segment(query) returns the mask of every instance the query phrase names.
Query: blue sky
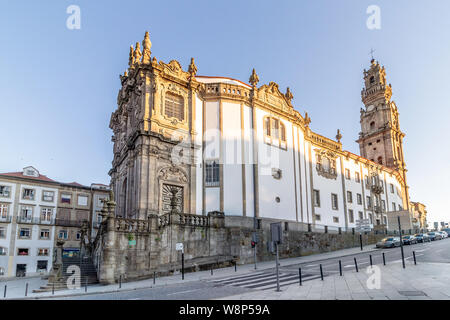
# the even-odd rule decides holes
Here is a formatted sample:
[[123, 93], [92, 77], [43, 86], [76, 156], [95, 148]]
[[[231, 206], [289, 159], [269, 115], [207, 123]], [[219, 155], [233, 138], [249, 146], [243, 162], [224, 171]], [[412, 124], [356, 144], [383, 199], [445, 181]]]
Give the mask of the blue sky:
[[[450, 2], [446, 0], [422, 1], [343, 0], [339, 1], [147, 1], [18, 1], [3, 1], [0, 5], [0, 93], [0, 126], [3, 138], [0, 142], [0, 172], [18, 171], [30, 164], [51, 178], [66, 182], [77, 181], [84, 184], [95, 182], [108, 183], [112, 157], [111, 131], [108, 127], [111, 112], [115, 109], [120, 75], [127, 67], [129, 46], [143, 39], [145, 30], [149, 30], [152, 43], [152, 55], [166, 62], [176, 58], [186, 69], [191, 57], [195, 57], [199, 75], [227, 76], [247, 81], [252, 68], [256, 68], [261, 84], [276, 81], [283, 91], [289, 86], [294, 95], [293, 103], [302, 114], [307, 111], [312, 120], [311, 128], [320, 134], [333, 138], [338, 127], [342, 130], [344, 149], [358, 154], [359, 111], [362, 106], [360, 91], [363, 85], [362, 71], [370, 65], [370, 49], [375, 48], [375, 58], [386, 66], [388, 82], [393, 85], [393, 98], [399, 107], [401, 128], [406, 133], [405, 148], [411, 199], [426, 203], [431, 221], [450, 221], [450, 211], [446, 202], [449, 192], [450, 173], [447, 168], [450, 155], [448, 138], [450, 89], [449, 79], [450, 63]], [[74, 4], [81, 8], [81, 30], [66, 29], [67, 7]], [[378, 5], [381, 10], [381, 30], [369, 30], [366, 26], [368, 5]]]

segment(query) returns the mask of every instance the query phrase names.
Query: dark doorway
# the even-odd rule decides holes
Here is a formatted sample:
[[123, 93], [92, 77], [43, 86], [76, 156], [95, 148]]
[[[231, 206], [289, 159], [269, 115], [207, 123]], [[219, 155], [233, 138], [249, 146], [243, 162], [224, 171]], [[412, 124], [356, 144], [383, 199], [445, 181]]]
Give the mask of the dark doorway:
[[47, 271], [48, 261], [46, 260], [38, 260], [37, 263], [37, 272], [45, 272]]
[[26, 264], [17, 264], [16, 269], [16, 277], [25, 277], [26, 275]]

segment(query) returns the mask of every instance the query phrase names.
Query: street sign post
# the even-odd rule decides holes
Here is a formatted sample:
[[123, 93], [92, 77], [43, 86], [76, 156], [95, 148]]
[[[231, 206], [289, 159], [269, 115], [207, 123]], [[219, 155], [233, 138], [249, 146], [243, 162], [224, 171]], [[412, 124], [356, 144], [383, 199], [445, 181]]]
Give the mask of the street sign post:
[[256, 246], [259, 241], [259, 238], [257, 233], [255, 232], [253, 232], [252, 237], [252, 246], [254, 250], [254, 268], [256, 271], [257, 267], [257, 257]]
[[356, 229], [357, 232], [359, 232], [360, 243], [361, 251], [363, 251], [362, 234], [363, 232], [367, 232], [371, 231], [370, 222], [370, 220], [368, 219], [361, 219], [355, 221]]
[[176, 251], [181, 251], [182, 268], [181, 269], [182, 276], [182, 280], [184, 280], [184, 247], [183, 243], [176, 243]]
[[280, 290], [279, 275], [279, 264], [278, 249], [278, 245], [282, 243], [282, 231], [281, 222], [277, 222], [279, 223], [271, 223], [270, 227], [271, 231], [271, 241], [274, 243], [276, 251], [276, 270], [277, 288], [277, 292], [282, 291]]

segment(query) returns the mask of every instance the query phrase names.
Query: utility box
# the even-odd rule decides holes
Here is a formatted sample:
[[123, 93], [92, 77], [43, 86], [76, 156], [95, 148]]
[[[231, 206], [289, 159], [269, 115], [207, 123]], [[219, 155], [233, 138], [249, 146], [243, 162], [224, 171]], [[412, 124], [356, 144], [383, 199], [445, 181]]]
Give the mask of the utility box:
[[272, 223], [270, 224], [271, 236], [271, 242], [279, 244], [283, 243], [282, 242], [282, 226], [281, 222], [276, 222], [278, 223]]

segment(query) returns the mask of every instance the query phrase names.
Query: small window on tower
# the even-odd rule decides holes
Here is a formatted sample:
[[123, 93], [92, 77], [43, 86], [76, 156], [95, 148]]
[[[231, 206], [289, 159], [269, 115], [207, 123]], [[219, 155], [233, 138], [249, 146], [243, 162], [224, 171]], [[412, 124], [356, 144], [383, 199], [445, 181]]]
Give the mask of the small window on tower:
[[383, 164], [383, 160], [381, 156], [379, 157], [378, 158], [378, 163], [382, 165]]
[[166, 93], [165, 100], [165, 114], [166, 116], [175, 118], [181, 121], [184, 121], [184, 102], [182, 97], [171, 93]]
[[372, 85], [375, 81], [375, 79], [373, 75], [371, 78], [370, 76], [370, 82]]
[[373, 120], [370, 124], [370, 129], [373, 130], [375, 129], [375, 123]]

